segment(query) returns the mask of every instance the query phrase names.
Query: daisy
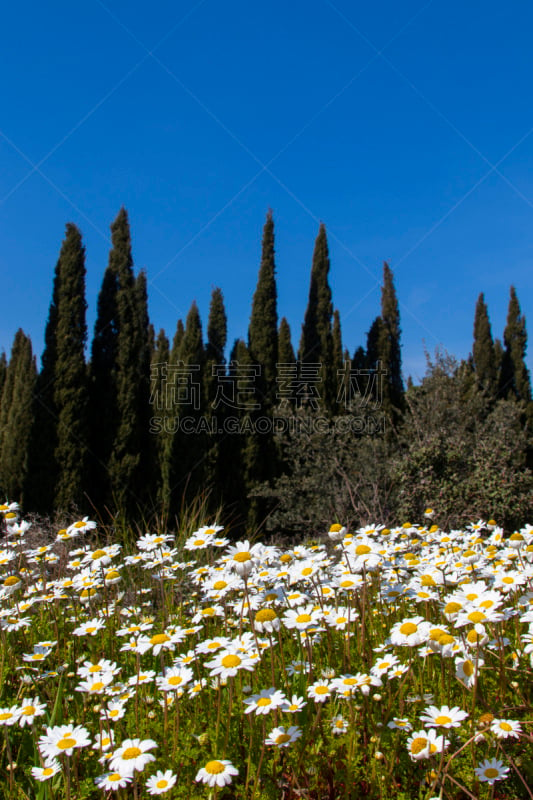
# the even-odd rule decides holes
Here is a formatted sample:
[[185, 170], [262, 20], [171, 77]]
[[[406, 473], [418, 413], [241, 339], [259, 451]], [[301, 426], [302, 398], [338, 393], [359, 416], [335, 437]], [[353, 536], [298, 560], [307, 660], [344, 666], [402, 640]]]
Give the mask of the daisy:
[[491, 724], [491, 730], [495, 733], [498, 738], [518, 738], [523, 731], [519, 722], [514, 720], [494, 719]]
[[296, 695], [292, 695], [291, 700], [286, 699], [282, 707], [282, 711], [285, 713], [295, 713], [303, 709], [303, 707], [307, 704], [303, 697], [300, 697]]
[[91, 695], [100, 694], [104, 693], [109, 685], [113, 682], [114, 677], [112, 673], [105, 672], [88, 678], [80, 682], [75, 688], [76, 691], [84, 692]]
[[97, 635], [99, 631], [105, 628], [105, 622], [98, 618], [94, 618], [83, 623], [72, 631], [73, 634], [77, 636], [84, 636], [88, 635], [95, 636]]
[[486, 759], [474, 770], [480, 781], [484, 781], [492, 785], [497, 780], [506, 779], [509, 768], [502, 764], [504, 763], [494, 758], [492, 759]]
[[480, 667], [484, 665], [484, 660], [478, 657], [475, 662], [469, 658], [457, 658], [455, 662], [456, 666], [456, 676], [469, 690], [473, 686], [477, 678]]
[[20, 709], [15, 705], [10, 708], [0, 708], [0, 726], [11, 726], [18, 722], [20, 714]]
[[31, 770], [32, 777], [41, 782], [48, 780], [61, 771], [61, 765], [54, 758], [53, 760], [47, 761], [45, 767], [32, 767]]
[[206, 766], [199, 770], [194, 781], [206, 783], [211, 787], [217, 786], [221, 787], [231, 783], [234, 776], [238, 774], [238, 771], [229, 760], [214, 760], [207, 762]]
[[240, 670], [245, 669], [252, 672], [257, 662], [245, 654], [238, 654], [230, 650], [226, 649], [216, 655], [214, 659], [206, 663], [206, 667], [210, 669], [210, 676], [218, 676], [221, 678], [234, 677]]
[[110, 702], [105, 709], [101, 709], [100, 714], [100, 718], [108, 721], [115, 722], [124, 717], [125, 713], [125, 704], [120, 702]]
[[429, 706], [419, 718], [428, 727], [434, 727], [455, 728], [460, 727], [462, 721], [468, 717], [468, 713], [464, 712], [458, 707], [450, 708], [446, 705], [439, 708], [435, 706]]
[[93, 749], [97, 750], [102, 753], [107, 752], [114, 744], [114, 733], [112, 729], [111, 731], [107, 732], [103, 731], [97, 735], [93, 745]]
[[95, 779], [95, 783], [98, 788], [108, 791], [113, 791], [124, 787], [133, 780], [131, 775], [122, 775], [118, 772], [110, 772], [96, 778]]
[[288, 747], [293, 742], [297, 740], [302, 734], [302, 730], [296, 726], [291, 726], [287, 729], [283, 726], [281, 726], [273, 729], [265, 740], [265, 744], [280, 747]]
[[146, 785], [149, 794], [156, 795], [165, 793], [171, 789], [175, 784], [177, 780], [177, 776], [170, 770], [163, 772], [160, 769], [156, 774], [149, 778]]
[[60, 755], [72, 756], [74, 749], [85, 747], [89, 745], [91, 741], [89, 733], [83, 726], [77, 726], [59, 725], [61, 726], [47, 727], [46, 733], [41, 736], [39, 740], [39, 750], [45, 759], [52, 759]]
[[391, 631], [390, 640], [392, 644], [403, 646], [417, 646], [425, 642], [429, 635], [430, 623], [425, 621], [423, 617], [419, 616], [406, 619], [399, 622], [394, 625]]
[[156, 673], [152, 670], [146, 670], [130, 677], [127, 682], [129, 686], [133, 686], [134, 687], [140, 684], [148, 683], [153, 681]]
[[247, 706], [244, 713], [248, 714], [254, 712], [258, 715], [267, 715], [271, 710], [279, 708], [286, 702], [286, 698], [283, 692], [272, 687], [250, 697], [244, 700], [245, 705]]
[[283, 617], [284, 626], [288, 629], [296, 629], [300, 631], [304, 631], [315, 626], [320, 622], [322, 615], [320, 608], [316, 609], [311, 603], [307, 605], [299, 607], [295, 609], [290, 609], [286, 611]]
[[398, 718], [394, 717], [387, 725], [387, 727], [393, 730], [404, 730], [408, 732], [412, 730], [412, 725], [408, 719], [402, 718]]
[[19, 712], [20, 716], [19, 721], [20, 726], [23, 727], [26, 725], [32, 725], [36, 717], [41, 716], [45, 714], [46, 706], [45, 704], [41, 703], [39, 697], [37, 695], [32, 699], [23, 700]]
[[147, 751], [156, 747], [156, 742], [150, 739], [143, 740], [136, 738], [124, 740], [119, 748], [114, 752], [110, 762], [110, 768], [124, 775], [133, 775], [133, 771], [142, 771], [148, 763], [155, 760], [155, 757]]
[[424, 730], [413, 732], [407, 743], [407, 747], [410, 757], [414, 760], [425, 759], [436, 753], [440, 753], [448, 745], [443, 736], [437, 736], [436, 732], [433, 728], [428, 731]]
[[313, 699], [317, 702], [325, 702], [331, 695], [332, 686], [326, 681], [317, 681], [307, 688], [307, 692], [308, 696]]
[[166, 692], [177, 691], [185, 686], [193, 680], [193, 671], [187, 667], [173, 667], [165, 670], [164, 675], [156, 677], [156, 681], [159, 691]]
[[337, 715], [333, 717], [330, 724], [332, 733], [336, 735], [339, 735], [346, 732], [348, 728], [348, 723], [346, 719], [341, 715]]
[[77, 521], [69, 526], [66, 530], [66, 533], [71, 535], [76, 534], [84, 533], [97, 527], [97, 523], [89, 520], [87, 516], [81, 520]]
[[280, 620], [275, 611], [271, 608], [262, 608], [256, 612], [254, 619], [254, 628], [261, 633], [263, 632], [272, 633], [280, 629]]

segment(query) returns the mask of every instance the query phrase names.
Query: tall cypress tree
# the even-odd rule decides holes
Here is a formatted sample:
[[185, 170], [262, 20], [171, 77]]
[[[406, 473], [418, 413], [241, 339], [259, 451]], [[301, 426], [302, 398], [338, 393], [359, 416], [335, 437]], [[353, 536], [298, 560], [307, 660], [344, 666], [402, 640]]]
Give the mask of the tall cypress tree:
[[41, 360], [41, 369], [36, 380], [33, 404], [32, 419], [29, 447], [29, 468], [26, 478], [25, 495], [27, 506], [41, 513], [49, 513], [53, 511], [55, 491], [59, 470], [56, 460], [57, 434], [57, 410], [55, 404], [55, 391], [57, 348], [57, 332], [61, 263], [58, 258], [54, 273], [52, 297], [45, 329], [45, 345]]
[[378, 333], [378, 347], [379, 359], [387, 372], [382, 383], [383, 391], [383, 409], [393, 422], [397, 422], [404, 408], [404, 389], [401, 371], [401, 336], [399, 307], [393, 281], [393, 275], [389, 266], [385, 261], [383, 272], [383, 282], [381, 298], [381, 322]]
[[94, 505], [100, 510], [111, 503], [111, 488], [108, 471], [118, 424], [117, 391], [117, 364], [118, 330], [119, 325], [117, 308], [118, 274], [115, 263], [110, 259], [104, 274], [101, 289], [98, 296], [97, 311], [89, 368], [89, 420], [90, 446], [89, 495]]
[[30, 433], [32, 425], [33, 401], [32, 401], [36, 378], [36, 366], [32, 351], [31, 341], [20, 328], [15, 335], [9, 363], [6, 369], [0, 413], [0, 490], [5, 498], [25, 503], [25, 488], [28, 471], [28, 450]]
[[123, 207], [111, 227], [112, 245], [108, 264], [117, 274], [118, 287], [116, 297], [117, 324], [116, 377], [117, 405], [117, 426], [109, 468], [109, 473], [114, 502], [117, 508], [126, 513], [134, 513], [139, 500], [145, 496], [146, 488], [144, 484], [141, 458], [146, 434], [145, 418], [141, 418], [147, 396], [147, 370], [148, 346], [147, 316], [141, 309], [140, 293], [134, 276], [130, 229], [127, 213]]
[[291, 332], [289, 324], [286, 318], [284, 316], [280, 322], [278, 334], [278, 362], [281, 364], [293, 364], [296, 362], [296, 358], [291, 339]]
[[[207, 329], [207, 341], [205, 349], [205, 367], [204, 376], [205, 398], [205, 415], [209, 422], [210, 428], [206, 442], [205, 483], [210, 490], [212, 499], [211, 505], [215, 511], [223, 499], [224, 466], [223, 462], [222, 435], [219, 430], [223, 424], [226, 409], [220, 404], [216, 409], [218, 387], [225, 376], [225, 357], [224, 353], [227, 341], [227, 318], [221, 289], [217, 287], [212, 292]], [[212, 430], [216, 421], [216, 430]]]
[[487, 306], [485, 302], [483, 292], [478, 297], [475, 313], [473, 349], [472, 353], [475, 373], [478, 384], [488, 397], [495, 398], [498, 389], [496, 369], [495, 352]]
[[321, 363], [320, 374], [321, 381], [318, 385], [319, 392], [326, 409], [331, 410], [335, 396], [335, 386], [336, 378], [333, 374], [332, 364], [333, 359], [332, 320], [333, 312], [332, 295], [328, 280], [330, 265], [326, 231], [325, 225], [321, 223], [315, 243], [312, 264], [308, 304], [305, 315], [299, 351], [299, 359], [302, 364]]
[[260, 366], [261, 372], [258, 378], [258, 390], [263, 396], [266, 411], [275, 404], [276, 390], [276, 364], [278, 359], [277, 300], [277, 293], [275, 271], [274, 228], [272, 212], [269, 211], [264, 225], [262, 245], [262, 253], [257, 286], [254, 294], [248, 336], [248, 347], [252, 361]]
[[54, 504], [56, 509], [63, 510], [80, 506], [84, 497], [87, 460], [88, 432], [88, 393], [85, 357], [85, 346], [87, 337], [85, 287], [85, 250], [79, 229], [69, 222], [66, 227], [66, 234], [59, 257], [60, 271], [59, 291], [57, 301], [56, 352], [54, 389], [54, 403], [57, 413], [57, 443], [55, 451], [55, 460], [58, 467], [58, 478], [55, 493]]
[[0, 352], [0, 410], [1, 408], [1, 400], [3, 389], [5, 383], [7, 370], [7, 359], [5, 351]]
[[504, 332], [504, 344], [505, 348], [502, 360], [501, 379], [501, 392], [505, 397], [513, 396], [529, 404], [532, 400], [530, 377], [525, 361], [527, 346], [527, 335], [525, 318], [522, 314], [515, 288], [511, 285], [506, 328]]

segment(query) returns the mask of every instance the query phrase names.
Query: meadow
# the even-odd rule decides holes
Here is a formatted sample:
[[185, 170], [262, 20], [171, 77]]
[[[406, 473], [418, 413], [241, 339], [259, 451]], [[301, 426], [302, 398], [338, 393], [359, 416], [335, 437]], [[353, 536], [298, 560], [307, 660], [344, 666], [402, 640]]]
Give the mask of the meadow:
[[222, 526], [208, 519], [201, 525], [185, 520], [176, 533], [145, 532], [130, 541], [84, 517], [50, 534], [19, 518], [16, 502], [0, 506], [3, 517], [0, 551], [0, 791], [4, 797], [49, 800], [101, 798], [234, 798], [264, 800], [379, 798], [394, 800], [533, 798], [533, 525], [505, 534], [494, 520], [473, 522], [460, 530], [443, 531], [429, 508], [423, 520], [349, 530], [335, 522], [319, 541], [281, 545], [231, 540]]

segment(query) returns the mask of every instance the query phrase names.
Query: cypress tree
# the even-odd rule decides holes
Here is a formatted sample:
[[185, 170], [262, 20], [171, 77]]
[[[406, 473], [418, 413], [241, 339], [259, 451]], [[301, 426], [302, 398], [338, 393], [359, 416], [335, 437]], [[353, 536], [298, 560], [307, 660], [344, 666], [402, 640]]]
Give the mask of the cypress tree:
[[342, 389], [347, 377], [345, 374], [340, 315], [339, 311], [335, 308], [333, 317], [332, 340], [332, 398], [333, 408], [337, 413], [343, 408], [342, 403], [336, 400], [342, 396]]
[[122, 208], [111, 227], [112, 245], [108, 266], [117, 273], [118, 288], [116, 295], [117, 329], [116, 372], [117, 424], [109, 468], [109, 473], [114, 503], [119, 510], [128, 514], [138, 509], [133, 508], [145, 494], [141, 457], [146, 434], [145, 416], [143, 419], [144, 406], [147, 401], [147, 361], [148, 357], [147, 336], [147, 316], [142, 309], [141, 294], [134, 276], [129, 222], [126, 210]]
[[[383, 282], [381, 300], [381, 322], [378, 333], [378, 347], [379, 359], [387, 373], [384, 377], [383, 384], [383, 409], [393, 422], [397, 422], [403, 410], [404, 404], [404, 390], [401, 372], [401, 337], [399, 307], [393, 281], [393, 275], [389, 266], [385, 261], [383, 273]], [[376, 379], [381, 380], [379, 374]]]
[[483, 293], [478, 296], [475, 313], [473, 349], [472, 353], [476, 378], [479, 386], [490, 398], [494, 398], [497, 393], [495, 352], [488, 312]]
[[59, 469], [56, 461], [57, 435], [57, 410], [55, 404], [55, 383], [56, 377], [58, 309], [61, 274], [61, 263], [58, 258], [54, 273], [52, 297], [45, 329], [45, 345], [41, 360], [41, 369], [36, 381], [33, 404], [32, 423], [29, 446], [29, 467], [26, 478], [25, 494], [27, 506], [41, 513], [51, 513], [54, 505], [55, 487], [58, 479]]
[[280, 323], [278, 335], [278, 362], [281, 364], [296, 364], [296, 358], [292, 344], [290, 327], [287, 319], [283, 317]]
[[25, 503], [25, 488], [28, 471], [28, 452], [33, 410], [33, 394], [36, 378], [36, 366], [32, 351], [31, 341], [20, 328], [15, 336], [10, 359], [6, 372], [3, 388], [0, 415], [0, 488], [5, 498]]
[[118, 425], [117, 390], [118, 315], [117, 308], [118, 274], [115, 263], [110, 258], [104, 274], [97, 302], [97, 313], [91, 350], [91, 357], [89, 367], [89, 418], [90, 446], [89, 495], [94, 505], [101, 510], [111, 502], [111, 488], [108, 472], [108, 468]]
[[5, 382], [7, 370], [7, 359], [5, 351], [0, 352], [0, 409], [1, 407], [1, 400], [3, 389]]
[[278, 360], [277, 301], [277, 293], [275, 272], [274, 227], [272, 213], [269, 209], [263, 231], [262, 253], [257, 286], [254, 294], [248, 336], [248, 348], [253, 362], [259, 365], [261, 369], [257, 384], [258, 390], [264, 397], [266, 409], [270, 408], [275, 403], [276, 393], [276, 364]]
[[[227, 319], [222, 292], [217, 286], [212, 292], [207, 329], [207, 341], [205, 351], [205, 367], [204, 376], [205, 398], [205, 414], [209, 422], [210, 428], [206, 442], [205, 482], [211, 493], [211, 505], [214, 512], [223, 500], [224, 471], [222, 443], [222, 435], [218, 432], [221, 427], [227, 410], [222, 404], [218, 404], [217, 393], [220, 382], [224, 380], [225, 374], [225, 357], [224, 353], [227, 341]], [[212, 429], [216, 422], [216, 430]], [[214, 404], [219, 405], [215, 410]]]
[[525, 318], [522, 314], [515, 288], [511, 285], [506, 328], [504, 332], [504, 343], [505, 349], [502, 360], [501, 379], [501, 392], [505, 397], [513, 396], [527, 403], [531, 403], [531, 386], [529, 373], [525, 361], [527, 346], [527, 335]]
[[55, 509], [66, 510], [80, 505], [84, 496], [87, 460], [88, 430], [88, 391], [85, 358], [85, 345], [87, 337], [85, 287], [85, 249], [82, 244], [81, 232], [70, 222], [66, 227], [66, 234], [59, 257], [60, 271], [59, 290], [57, 300], [56, 352], [54, 390], [54, 403], [57, 414], [57, 443], [55, 451], [55, 461], [58, 467], [58, 476], [54, 501]]
[[321, 223], [315, 243], [312, 264], [308, 304], [305, 315], [299, 351], [299, 359], [302, 364], [321, 363], [320, 374], [321, 381], [318, 385], [319, 392], [326, 409], [331, 410], [335, 397], [335, 387], [336, 377], [333, 373], [332, 365], [333, 357], [332, 322], [333, 311], [331, 291], [328, 280], [330, 265], [326, 231], [325, 225]]

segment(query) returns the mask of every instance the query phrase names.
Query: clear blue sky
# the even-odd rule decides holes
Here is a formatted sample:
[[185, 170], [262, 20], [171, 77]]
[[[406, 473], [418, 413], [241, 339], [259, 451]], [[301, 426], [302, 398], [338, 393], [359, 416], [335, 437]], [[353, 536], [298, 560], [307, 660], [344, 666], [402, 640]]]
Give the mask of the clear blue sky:
[[[462, 358], [471, 350], [475, 302], [484, 291], [495, 338], [503, 336], [510, 284], [514, 284], [533, 340], [533, 79], [531, 38], [533, 8], [529, 2], [414, 1], [273, 0], [269, 3], [209, 0], [129, 0], [54, 0], [4, 5], [0, 39], [2, 78], [0, 125], [0, 264], [4, 300], [0, 317], [0, 347], [9, 351], [17, 327], [24, 327], [40, 356], [55, 266], [67, 220], [81, 227], [87, 251], [88, 324], [92, 336], [97, 297], [109, 250], [109, 226], [122, 203], [130, 213], [135, 265], [148, 271], [151, 322], [171, 335], [196, 298], [205, 328], [212, 287], [222, 287], [229, 318], [229, 340], [246, 335], [259, 263], [262, 228], [268, 207], [274, 210], [280, 314], [288, 317], [297, 347], [307, 299], [311, 256], [319, 222], [324, 220], [329, 236], [333, 298], [341, 313], [344, 342], [351, 352], [360, 344], [379, 309], [382, 261], [390, 261], [401, 306], [404, 372], [418, 379], [424, 372], [424, 344], [431, 353], [438, 344]], [[533, 368], [533, 343], [527, 362]]]

